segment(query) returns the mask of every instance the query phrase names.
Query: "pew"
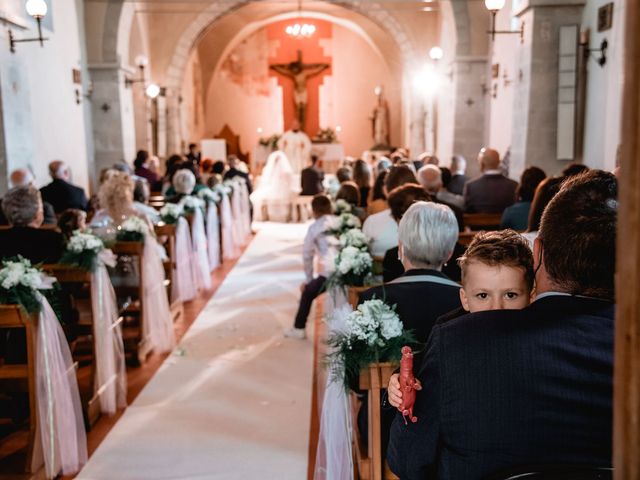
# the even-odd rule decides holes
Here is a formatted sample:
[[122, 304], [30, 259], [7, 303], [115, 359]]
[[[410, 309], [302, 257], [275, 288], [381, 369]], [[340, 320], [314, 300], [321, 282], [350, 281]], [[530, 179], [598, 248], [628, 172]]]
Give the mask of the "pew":
[[[357, 419], [361, 402], [355, 393], [351, 392], [352, 422], [352, 439], [354, 455], [354, 463], [360, 480], [387, 480], [398, 479], [391, 473], [382, 457], [381, 446], [381, 430], [380, 405], [381, 390], [384, 390], [390, 378], [397, 366], [389, 363], [374, 363], [360, 373], [359, 389], [366, 392], [368, 399], [368, 437], [365, 443], [359, 431]], [[348, 301], [352, 308], [356, 309], [360, 294], [372, 287], [370, 286], [357, 287], [351, 286], [348, 290]]]
[[26, 363], [20, 364], [0, 365], [0, 385], [3, 392], [24, 392], [28, 393], [29, 413], [29, 427], [24, 472], [34, 473], [43, 465], [42, 448], [37, 435], [36, 373], [36, 322], [35, 317], [29, 316], [19, 305], [0, 305], [0, 329], [24, 329], [26, 336]]
[[466, 228], [472, 230], [496, 230], [500, 227], [502, 215], [501, 213], [494, 214], [484, 213], [467, 213], [463, 215], [463, 221]]
[[158, 239], [165, 239], [163, 245], [166, 250], [169, 259], [164, 262], [165, 275], [167, 282], [167, 293], [170, 300], [171, 315], [175, 323], [184, 316], [184, 309], [182, 301], [171, 298], [171, 286], [174, 280], [173, 275], [177, 264], [176, 259], [176, 225], [162, 224], [154, 227], [156, 235]]
[[144, 262], [144, 242], [124, 242], [118, 241], [110, 248], [118, 257], [127, 256], [134, 259], [138, 274], [137, 285], [131, 286], [114, 284], [114, 289], [118, 298], [127, 298], [132, 299], [124, 304], [121, 313], [125, 320], [123, 327], [123, 336], [125, 351], [133, 355], [133, 359], [139, 364], [144, 362], [151, 349], [148, 339], [143, 333], [142, 327], [144, 306], [144, 286], [145, 282], [143, 266]]

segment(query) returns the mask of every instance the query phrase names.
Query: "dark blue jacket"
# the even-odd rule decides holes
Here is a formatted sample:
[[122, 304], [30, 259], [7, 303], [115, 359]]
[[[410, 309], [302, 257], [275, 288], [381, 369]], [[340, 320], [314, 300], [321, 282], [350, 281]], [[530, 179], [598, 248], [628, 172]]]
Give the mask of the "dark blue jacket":
[[419, 375], [423, 386], [414, 409], [419, 422], [407, 425], [397, 416], [392, 426], [388, 457], [390, 468], [403, 480], [422, 480], [427, 478], [475, 480], [512, 466], [547, 463], [566, 463], [611, 466], [614, 314], [614, 304], [600, 300], [567, 296], [551, 296], [539, 300], [522, 310], [491, 311], [465, 315], [433, 327]]

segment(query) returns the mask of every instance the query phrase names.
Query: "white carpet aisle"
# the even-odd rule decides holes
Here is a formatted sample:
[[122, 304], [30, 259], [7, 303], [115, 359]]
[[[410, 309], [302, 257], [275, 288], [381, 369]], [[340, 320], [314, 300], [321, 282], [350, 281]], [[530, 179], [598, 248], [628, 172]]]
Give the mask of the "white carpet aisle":
[[94, 480], [173, 479], [305, 479], [307, 472], [313, 353], [313, 340], [300, 341], [282, 338], [282, 330], [292, 325], [299, 295], [299, 284], [303, 281], [301, 251], [306, 225], [265, 223], [255, 225], [259, 232], [243, 256], [191, 327], [182, 341], [108, 435], [77, 478]]

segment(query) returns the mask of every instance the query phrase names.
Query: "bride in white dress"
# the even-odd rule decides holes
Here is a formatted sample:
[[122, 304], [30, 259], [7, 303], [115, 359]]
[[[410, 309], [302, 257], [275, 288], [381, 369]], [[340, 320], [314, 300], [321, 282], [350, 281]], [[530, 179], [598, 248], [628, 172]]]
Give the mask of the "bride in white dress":
[[251, 195], [251, 199], [254, 205], [255, 220], [267, 220], [281, 222], [285, 222], [290, 218], [292, 200], [298, 193], [297, 178], [285, 153], [281, 151], [275, 151], [269, 155], [257, 187]]

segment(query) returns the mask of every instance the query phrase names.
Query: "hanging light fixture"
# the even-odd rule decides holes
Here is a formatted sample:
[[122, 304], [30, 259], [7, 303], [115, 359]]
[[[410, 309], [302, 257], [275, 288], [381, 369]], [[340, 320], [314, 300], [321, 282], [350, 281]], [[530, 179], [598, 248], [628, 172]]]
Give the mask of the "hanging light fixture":
[[285, 29], [286, 34], [294, 38], [307, 38], [311, 37], [315, 33], [316, 29], [315, 25], [310, 23], [303, 23], [301, 17], [302, 7], [302, 0], [298, 0], [298, 20], [295, 24], [289, 25]]

